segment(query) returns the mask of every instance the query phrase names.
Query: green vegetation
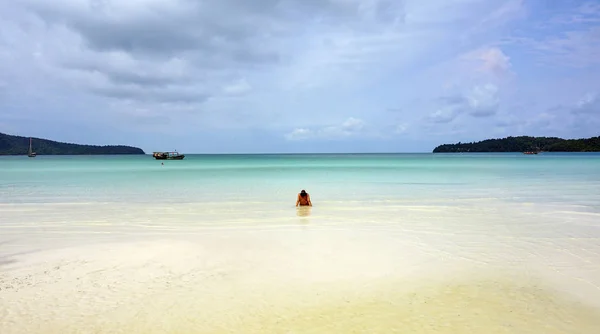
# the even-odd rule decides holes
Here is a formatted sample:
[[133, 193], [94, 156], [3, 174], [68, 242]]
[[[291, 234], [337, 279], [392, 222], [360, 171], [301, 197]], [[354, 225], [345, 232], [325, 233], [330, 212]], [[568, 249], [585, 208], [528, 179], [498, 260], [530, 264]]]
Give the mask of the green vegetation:
[[[32, 150], [39, 155], [101, 155], [124, 154], [146, 154], [143, 150], [139, 148], [128, 146], [105, 146], [83, 145], [57, 142], [45, 139], [33, 138]], [[14, 136], [0, 133], [0, 155], [27, 155], [29, 148], [29, 137]]]
[[440, 145], [433, 150], [433, 153], [447, 153], [470, 152], [517, 152], [536, 151], [559, 152], [600, 152], [600, 136], [586, 139], [564, 139], [553, 137], [539, 137], [519, 136], [517, 137], [510, 137], [499, 139], [490, 139], [478, 142], [450, 144]]

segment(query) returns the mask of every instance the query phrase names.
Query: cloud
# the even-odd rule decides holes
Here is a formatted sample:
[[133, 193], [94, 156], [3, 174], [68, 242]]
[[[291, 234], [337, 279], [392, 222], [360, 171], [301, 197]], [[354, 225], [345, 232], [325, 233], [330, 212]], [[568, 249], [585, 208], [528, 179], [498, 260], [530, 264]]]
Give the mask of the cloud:
[[62, 56], [59, 65], [67, 70], [78, 71], [84, 74], [99, 74], [115, 85], [125, 84], [131, 84], [144, 87], [153, 86], [163, 86], [172, 84], [193, 82], [193, 78], [190, 74], [193, 69], [191, 64], [183, 58], [173, 57], [160, 62], [156, 62], [150, 59], [139, 59], [128, 53], [121, 51], [112, 51], [101, 53], [97, 53], [83, 50], [63, 57]]
[[525, 3], [525, 0], [508, 0], [506, 1], [498, 2], [499, 6], [491, 9], [491, 10], [481, 15], [481, 19], [469, 30], [470, 34], [474, 34], [476, 32], [487, 31], [492, 27], [500, 27], [511, 21], [518, 19], [522, 19], [526, 17], [528, 13], [528, 10]]
[[430, 69], [430, 77], [444, 76], [443, 91], [434, 101], [434, 105], [429, 108], [435, 110], [425, 118], [426, 122], [443, 124], [452, 122], [462, 115], [478, 118], [487, 118], [496, 115], [500, 108], [500, 102], [501, 90], [507, 90], [513, 85], [516, 78], [513, 72], [510, 57], [500, 47], [482, 46], [462, 53]]
[[586, 94], [583, 98], [576, 103], [575, 107], [571, 109], [571, 113], [578, 115], [594, 115], [600, 117], [600, 97], [596, 94]]
[[341, 139], [365, 134], [365, 122], [360, 119], [350, 117], [339, 125], [332, 126], [328, 126], [316, 129], [298, 128], [285, 135], [285, 138], [289, 140], [321, 139], [331, 140], [332, 139]]
[[497, 86], [509, 84], [517, 78], [514, 72], [511, 58], [506, 51], [498, 46], [479, 46], [459, 53], [455, 56], [445, 60], [428, 69], [427, 75], [435, 78], [442, 77], [443, 86], [448, 88], [467, 89], [475, 85], [493, 84]]
[[540, 41], [531, 41], [535, 51], [539, 53], [541, 59], [548, 63], [555, 64], [559, 63], [564, 66], [578, 67], [581, 68], [600, 64], [600, 27], [592, 27], [587, 29], [574, 31], [568, 31], [559, 36], [550, 37]]
[[522, 132], [548, 136], [549, 135], [567, 137], [576, 137], [578, 138], [598, 135], [598, 129], [600, 126], [600, 101], [598, 94], [588, 93], [571, 103], [562, 105], [556, 105], [550, 108], [535, 112], [529, 115], [503, 114], [501, 118], [496, 122], [496, 125], [508, 129], [518, 129]]
[[600, 28], [597, 24], [600, 20], [600, 5], [596, 2], [589, 1], [577, 6], [566, 6], [562, 3], [557, 3], [557, 8], [555, 13], [549, 17], [536, 23], [535, 28], [507, 39], [508, 43], [525, 47], [529, 53], [535, 57], [539, 65], [545, 65], [562, 67], [581, 68], [600, 65]]
[[565, 117], [566, 115], [556, 112], [558, 110], [550, 110], [546, 111], [540, 112], [525, 119], [520, 119], [521, 128], [525, 129], [529, 132], [543, 131], [550, 132], [557, 132], [568, 123], [572, 123], [572, 119]]
[[226, 86], [223, 88], [223, 92], [227, 95], [237, 96], [238, 95], [243, 95], [251, 91], [252, 87], [251, 86], [247, 81], [246, 79], [239, 79]]
[[[324, 68], [339, 68], [365, 60], [394, 42], [394, 34], [386, 32], [389, 28], [402, 23], [405, 11], [403, 2], [387, 0], [362, 0], [286, 1], [262, 0], [258, 1], [232, 0], [209, 2], [181, 0], [145, 0], [129, 1], [107, 0], [80, 1], [60, 0], [50, 2], [39, 0], [24, 0], [9, 8], [19, 20], [6, 16], [23, 40], [37, 40], [37, 54], [41, 55], [43, 65], [50, 74], [97, 95], [146, 102], [150, 101], [176, 103], [178, 99], [185, 105], [193, 101], [200, 104], [211, 98], [245, 95], [250, 91], [249, 78], [269, 69], [281, 69], [282, 75], [299, 70], [303, 73], [310, 73], [310, 68], [325, 73]], [[317, 29], [334, 44], [333, 48], [324, 45], [318, 49], [312, 48], [316, 55], [322, 51], [332, 55], [329, 61], [318, 55], [318, 59], [312, 59], [311, 50], [296, 52], [300, 43], [311, 43], [310, 38], [304, 39], [308, 29]], [[169, 94], [141, 94], [139, 90], [147, 88], [157, 90], [168, 86]], [[188, 93], [188, 86], [201, 87], [203, 92], [197, 98]], [[11, 43], [20, 44], [16, 38]], [[69, 74], [70, 70], [80, 74]]]
[[138, 55], [151, 54], [158, 57], [170, 57], [174, 54], [192, 55], [200, 60], [216, 64], [226, 61], [231, 61], [245, 64], [278, 62], [281, 52], [271, 47], [271, 43], [294, 32], [295, 24], [327, 22], [343, 23], [349, 26], [391, 24], [403, 15], [402, 2], [386, 0], [372, 1], [340, 1], [334, 0], [312, 1], [287, 1], [261, 0], [250, 3], [244, 0], [232, 0], [206, 3], [197, 1], [177, 0], [142, 0], [127, 2], [115, 0], [73, 2], [65, 0], [49, 2], [41, 0], [25, 0], [25, 6], [49, 24], [66, 26], [83, 38], [89, 48], [99, 51], [122, 51]]
[[460, 56], [461, 61], [467, 62], [466, 66], [470, 66], [474, 65], [474, 68], [481, 73], [500, 76], [510, 72], [512, 66], [509, 58], [499, 47], [485, 47], [483, 48], [477, 49]]
[[523, 124], [523, 119], [519, 119], [517, 116], [510, 114], [506, 115], [503, 115], [495, 120], [494, 124], [498, 127], [507, 128], [513, 127], [519, 124]]
[[583, 3], [579, 6], [570, 11], [565, 11], [560, 15], [553, 18], [551, 22], [555, 24], [577, 24], [596, 23], [600, 23], [600, 4], [592, 1], [588, 1]]
[[[234, 0], [212, 1], [180, 0], [26, 0], [0, 2], [0, 122], [5, 127], [60, 139], [68, 122], [70, 129], [88, 129], [109, 140], [113, 132], [123, 133], [124, 139], [155, 145], [160, 141], [185, 139], [194, 150], [200, 150], [218, 133], [219, 138], [249, 138], [241, 147], [282, 151], [295, 146], [291, 141], [312, 139], [302, 149], [340, 147], [348, 142], [363, 143], [371, 141], [375, 151], [401, 137], [413, 137], [417, 145], [427, 145], [428, 129], [436, 131], [436, 138], [486, 132], [492, 127], [534, 129], [532, 121], [546, 111], [556, 117], [539, 117], [574, 131], [581, 128], [578, 122], [595, 117], [593, 101], [582, 100], [581, 107], [568, 104], [599, 86], [598, 2], [590, 1], [580, 4], [561, 1], [550, 7], [521, 0], [494, 1], [484, 0]], [[178, 129], [177, 135], [167, 136], [157, 124], [165, 124]], [[537, 102], [522, 108], [507, 107], [507, 103], [518, 106], [524, 101]], [[559, 111], [547, 111], [558, 104], [569, 106]], [[37, 129], [24, 120], [39, 120]], [[232, 139], [229, 148], [239, 145]]]
[[453, 106], [446, 106], [439, 109], [432, 113], [428, 116], [428, 120], [434, 123], [448, 123], [454, 120], [458, 115], [460, 113], [458, 109]]
[[397, 134], [405, 134], [408, 129], [409, 125], [405, 123], [401, 123], [396, 126], [394, 132]]
[[600, 129], [600, 97], [596, 94], [587, 94], [576, 103], [574, 107], [570, 108], [570, 113], [569, 122], [556, 122], [556, 124], [564, 129], [571, 129], [576, 131], [578, 136], [598, 136], [598, 129]]
[[286, 139], [291, 140], [299, 140], [311, 138], [313, 135], [313, 131], [309, 129], [302, 128], [299, 128], [295, 129], [291, 132], [285, 135]]
[[[250, 42], [263, 26], [249, 23], [253, 19], [268, 19], [256, 11], [246, 11], [247, 19], [239, 21], [230, 15], [224, 15], [230, 10], [234, 10], [239, 1], [230, 1], [209, 5], [194, 1], [174, 0], [170, 1], [158, 0], [120, 1], [115, 0], [93, 1], [75, 1], [59, 0], [51, 2], [39, 0], [25, 0], [24, 5], [47, 23], [53, 25], [64, 25], [83, 38], [88, 47], [97, 51], [122, 51], [135, 54], [152, 54], [156, 56], [169, 57], [173, 54], [197, 51], [206, 53], [218, 51], [220, 56], [239, 61], [255, 61], [263, 58], [257, 55], [266, 54], [257, 47], [253, 47]], [[269, 7], [274, 8], [275, 2], [271, 1]], [[253, 9], [243, 5], [239, 8]]]
[[139, 102], [170, 103], [178, 103], [182, 104], [193, 103], [201, 103], [206, 101], [211, 96], [202, 89], [192, 86], [187, 87], [181, 86], [171, 86], [156, 88], [147, 87], [143, 88], [136, 85], [122, 85], [118, 86], [110, 85], [98, 85], [89, 89], [96, 94], [106, 97], [116, 99], [120, 99]]
[[[445, 126], [449, 123], [457, 124], [457, 120], [461, 119], [462, 123], [469, 122], [468, 118], [482, 119], [494, 117], [500, 110], [500, 103], [501, 89], [508, 87], [517, 79], [513, 72], [511, 59], [504, 50], [497, 46], [480, 46], [461, 53], [429, 69], [428, 74], [431, 78], [443, 77], [442, 86], [443, 90], [428, 107], [431, 112], [422, 118], [425, 124]], [[435, 129], [436, 133], [440, 129]]]
[[448, 123], [452, 121], [461, 114], [466, 114], [471, 116], [480, 118], [493, 116], [497, 113], [499, 108], [498, 87], [492, 84], [477, 85], [462, 94], [445, 96], [438, 98], [438, 103], [442, 104], [437, 110], [428, 116], [428, 120], [434, 123]]
[[486, 117], [494, 115], [497, 111], [499, 106], [499, 100], [497, 95], [498, 89], [494, 84], [487, 84], [482, 86], [476, 86], [465, 96], [466, 100], [466, 112], [472, 116], [477, 117]]
[[[139, 124], [149, 125], [153, 127], [156, 125], [162, 125], [164, 126], [169, 125], [171, 119], [166, 116], [153, 110], [140, 108], [135, 109], [130, 109], [125, 113], [125, 117], [129, 118], [132, 121]], [[171, 130], [167, 129], [164, 129], [167, 133]]]

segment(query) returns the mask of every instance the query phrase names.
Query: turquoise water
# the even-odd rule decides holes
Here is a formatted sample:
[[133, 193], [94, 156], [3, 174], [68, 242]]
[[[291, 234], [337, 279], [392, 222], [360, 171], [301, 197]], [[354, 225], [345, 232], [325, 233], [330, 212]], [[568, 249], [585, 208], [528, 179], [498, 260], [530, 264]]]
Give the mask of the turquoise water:
[[183, 161], [158, 161], [149, 156], [40, 156], [33, 159], [26, 157], [0, 157], [0, 203], [77, 203], [84, 202], [149, 203], [173, 203], [249, 202], [283, 206], [294, 203], [297, 192], [304, 188], [311, 194], [315, 206], [338, 202], [367, 203], [381, 201], [439, 201], [446, 202], [462, 199], [489, 199], [507, 201], [574, 204], [596, 209], [600, 208], [600, 153], [548, 153], [532, 156], [516, 154], [341, 154], [267, 155], [188, 155]]
[[[357, 328], [375, 328], [370, 332], [388, 332], [405, 328], [412, 333], [438, 332], [454, 320], [459, 332], [503, 333], [511, 327], [534, 333], [550, 328], [562, 333], [595, 333], [599, 317], [580, 305], [600, 306], [600, 154], [542, 154], [534, 156], [519, 154], [309, 154], [305, 155], [190, 155], [181, 161], [158, 161], [149, 156], [72, 156], [0, 157], [0, 300], [9, 300], [10, 307], [0, 310], [0, 333], [30, 333], [48, 328], [51, 333], [201, 333], [229, 329], [233, 332], [349, 332]], [[295, 208], [296, 193], [305, 188], [313, 198], [314, 208]], [[544, 291], [556, 292], [579, 302], [558, 303]], [[314, 323], [316, 318], [325, 323], [348, 324], [336, 331]], [[413, 297], [428, 291], [441, 293], [416, 301]], [[266, 320], [278, 323], [269, 330], [262, 329]]]

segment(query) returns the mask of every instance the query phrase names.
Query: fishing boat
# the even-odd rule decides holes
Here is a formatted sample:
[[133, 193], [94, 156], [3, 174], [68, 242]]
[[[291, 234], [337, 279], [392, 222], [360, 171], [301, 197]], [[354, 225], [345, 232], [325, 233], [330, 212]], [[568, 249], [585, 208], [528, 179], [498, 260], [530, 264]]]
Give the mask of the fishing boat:
[[37, 153], [32, 151], [32, 138], [30, 137], [29, 149], [28, 153], [28, 157], [36, 157]]
[[171, 151], [173, 152], [153, 152], [153, 157], [158, 160], [180, 160], [184, 159], [185, 155], [181, 154], [176, 151]]
[[534, 149], [527, 151], [523, 152], [523, 154], [530, 155], [536, 155], [541, 151], [540, 147], [536, 146]]

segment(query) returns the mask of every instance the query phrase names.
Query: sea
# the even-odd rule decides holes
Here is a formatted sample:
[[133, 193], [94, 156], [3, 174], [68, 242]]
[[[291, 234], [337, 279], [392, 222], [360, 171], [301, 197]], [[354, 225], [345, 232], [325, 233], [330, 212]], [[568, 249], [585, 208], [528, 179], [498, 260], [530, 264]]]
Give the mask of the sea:
[[201, 205], [219, 203], [252, 204], [245, 207], [250, 211], [265, 208], [286, 210], [295, 203], [297, 193], [303, 188], [310, 193], [317, 207], [324, 209], [340, 206], [369, 205], [375, 203], [422, 202], [456, 203], [461, 200], [492, 200], [496, 201], [580, 205], [598, 209], [600, 201], [600, 153], [544, 153], [536, 155], [527, 155], [516, 153], [474, 154], [286, 154], [250, 155], [187, 155], [184, 160], [155, 160], [148, 155], [100, 156], [76, 156], [0, 157], [0, 203], [11, 204], [56, 203], [124, 203], [138, 204], [163, 203], [191, 203]]
[[[600, 307], [600, 153], [551, 153], [543, 152], [534, 156], [520, 153], [402, 154], [186, 154], [185, 160], [155, 160], [149, 155], [0, 157], [0, 303], [0, 314], [12, 321], [0, 326], [0, 332], [66, 332], [84, 329], [114, 333], [116, 324], [132, 332], [215, 332], [245, 328], [250, 332], [331, 332], [343, 332], [365, 326], [365, 332], [388, 332], [392, 329], [423, 333], [436, 332], [440, 327], [429, 327], [416, 317], [398, 324], [391, 315], [400, 299], [372, 310], [335, 312], [338, 295], [327, 300], [328, 291], [370, 291], [367, 285], [384, 280], [408, 288], [413, 283], [459, 275], [511, 273], [510, 277], [528, 278], [510, 292], [514, 303], [522, 286], [548, 286], [586, 307]], [[106, 311], [142, 308], [121, 289], [119, 294], [97, 289], [105, 275], [78, 290], [96, 292], [94, 302], [84, 302], [81, 295], [67, 297], [59, 290], [52, 290], [56, 284], [82, 284], [80, 278], [94, 272], [115, 272], [130, 287], [148, 284], [147, 290], [134, 289], [137, 297], [150, 302], [152, 288], [168, 286], [177, 297], [196, 295], [179, 301], [186, 306], [169, 320], [181, 327], [130, 327], [131, 323], [142, 319], [151, 324], [173, 300], [162, 294], [164, 303], [126, 317]], [[247, 300], [264, 300], [263, 308], [242, 324], [219, 317], [235, 308], [226, 303], [213, 318], [206, 316], [201, 324], [191, 321], [189, 311], [200, 309], [209, 285], [211, 289], [237, 287], [231, 295], [241, 296], [240, 286], [252, 287]], [[520, 310], [529, 317], [554, 317], [556, 332], [591, 333], [598, 323], [595, 311], [572, 313], [575, 308], [558, 303]], [[511, 332], [528, 333], [543, 328], [514, 318], [511, 310], [550, 300], [531, 293], [526, 303], [506, 308], [476, 306], [482, 315], [505, 314], [505, 325], [487, 322], [486, 333], [505, 332], [506, 326], [526, 326]], [[314, 325], [276, 312], [293, 311], [296, 316], [317, 304], [333, 308], [321, 311], [329, 317], [326, 324]], [[73, 264], [72, 274], [58, 274], [52, 279], [27, 280], [50, 270], [43, 266], [53, 261]], [[194, 275], [197, 284], [184, 286], [193, 268], [204, 273], [217, 270], [220, 281], [211, 286]], [[120, 252], [114, 259], [99, 255], [135, 242], [155, 243]], [[310, 194], [313, 207], [295, 207], [296, 197], [302, 189]], [[56, 321], [53, 308], [72, 297], [73, 304], [61, 305], [70, 317]], [[106, 316], [101, 324], [80, 318], [81, 309]], [[430, 314], [439, 326], [454, 320], [436, 317], [442, 309], [417, 309]], [[144, 265], [152, 270], [155, 280], [133, 279]], [[154, 256], [154, 261], [132, 258], [126, 261], [130, 253]], [[454, 333], [478, 329], [457, 322]], [[298, 296], [285, 289], [298, 283]], [[343, 314], [354, 321], [344, 328]], [[78, 258], [78, 266], [64, 259], [72, 256]], [[371, 313], [388, 314], [388, 318], [370, 317]], [[485, 282], [512, 282], [516, 280], [489, 279]], [[305, 291], [322, 291], [312, 299]], [[359, 303], [357, 295], [343, 303]], [[492, 299], [485, 291], [474, 293]], [[47, 304], [35, 300], [47, 296]], [[459, 299], [453, 309], [465, 303]], [[18, 288], [30, 294], [17, 294]], [[318, 290], [327, 284], [329, 290]]]

